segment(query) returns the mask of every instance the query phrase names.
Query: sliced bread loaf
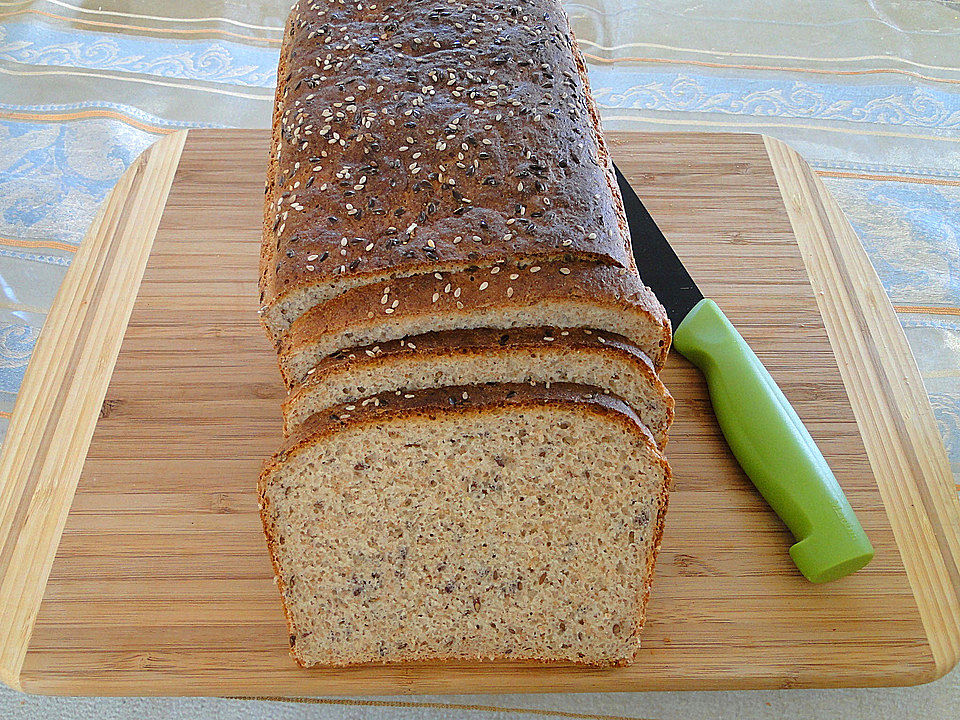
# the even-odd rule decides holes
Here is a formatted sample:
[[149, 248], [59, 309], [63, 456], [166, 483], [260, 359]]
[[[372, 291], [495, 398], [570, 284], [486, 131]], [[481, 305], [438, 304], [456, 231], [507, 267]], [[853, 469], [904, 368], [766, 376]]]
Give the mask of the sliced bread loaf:
[[291, 651], [300, 665], [345, 665], [448, 659], [530, 659], [604, 665], [629, 663], [636, 652], [666, 508], [669, 468], [637, 415], [620, 400], [579, 385], [558, 384], [553, 386], [501, 385], [424, 390], [401, 396], [387, 394], [313, 416], [264, 469], [259, 486], [261, 513], [289, 627]]
[[309, 416], [335, 405], [355, 402], [368, 396], [400, 390], [407, 392], [419, 389], [498, 382], [550, 384], [564, 382], [591, 385], [619, 396], [635, 411], [662, 448], [673, 416], [674, 401], [656, 374], [648, 357], [624, 337], [585, 329], [521, 328], [509, 330], [476, 329], [435, 332], [339, 352], [324, 359], [308, 372], [306, 381], [292, 392], [283, 406], [285, 435], [293, 433]]
[[358, 287], [316, 307], [298, 319], [281, 339], [279, 349], [281, 370], [288, 388], [303, 382], [308, 371], [323, 358], [343, 349], [376, 344], [435, 331], [483, 328], [505, 329], [526, 327], [587, 328], [623, 335], [651, 359], [657, 371], [661, 368], [670, 343], [671, 331], [664, 309], [633, 271], [583, 262], [555, 262], [531, 265], [504, 262], [489, 268], [476, 268], [455, 273], [436, 273]]

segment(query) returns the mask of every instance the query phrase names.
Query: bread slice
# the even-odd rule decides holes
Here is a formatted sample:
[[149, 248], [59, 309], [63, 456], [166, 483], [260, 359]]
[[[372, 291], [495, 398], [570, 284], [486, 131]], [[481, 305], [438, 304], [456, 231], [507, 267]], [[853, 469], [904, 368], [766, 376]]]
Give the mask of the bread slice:
[[485, 328], [504, 329], [525, 327], [588, 328], [624, 336], [650, 358], [659, 372], [670, 344], [671, 330], [664, 309], [633, 272], [590, 263], [560, 262], [529, 266], [507, 263], [455, 273], [438, 273], [359, 287], [318, 306], [299, 318], [281, 339], [279, 350], [281, 371], [288, 387], [301, 383], [321, 359], [343, 349], [376, 344], [415, 335], [446, 330]]
[[508, 330], [479, 329], [436, 332], [340, 352], [326, 358], [308, 372], [307, 380], [292, 392], [283, 406], [285, 435], [293, 433], [311, 415], [335, 405], [354, 402], [370, 395], [448, 386], [485, 384], [495, 382], [548, 384], [566, 382], [595, 386], [620, 397], [635, 411], [662, 449], [673, 417], [674, 401], [653, 370], [652, 363], [642, 351], [621, 336], [597, 333], [588, 329], [525, 328]]
[[403, 662], [448, 659], [529, 659], [601, 665], [628, 664], [636, 652], [666, 508], [669, 468], [645, 427], [625, 402], [582, 385], [557, 384], [552, 386], [502, 385], [434, 389], [372, 398], [314, 416], [265, 467], [259, 486], [261, 515], [282, 596], [293, 656], [303, 666]]
[[559, 0], [529, 0], [520, 11], [471, 0], [438, 8], [427, 0], [404, 0], [387, 5], [297, 2], [289, 16], [281, 48], [265, 200], [260, 283], [262, 319], [269, 334], [276, 339], [301, 313], [355, 286], [439, 270], [449, 272], [510, 258], [544, 262], [566, 255], [627, 268], [634, 267], [622, 202], [589, 87], [584, 63]]

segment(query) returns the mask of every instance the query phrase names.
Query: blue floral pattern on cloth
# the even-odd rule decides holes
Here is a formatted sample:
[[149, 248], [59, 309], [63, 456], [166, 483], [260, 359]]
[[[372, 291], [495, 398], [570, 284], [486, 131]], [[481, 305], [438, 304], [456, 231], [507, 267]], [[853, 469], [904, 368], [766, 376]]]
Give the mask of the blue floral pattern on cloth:
[[7, 394], [16, 394], [22, 381], [28, 362], [39, 333], [39, 329], [25, 325], [7, 325], [0, 327], [0, 392]]
[[79, 244], [99, 205], [125, 170], [142, 151], [155, 141], [156, 135], [109, 120], [93, 120], [71, 123], [18, 122], [0, 119], [0, 237], [39, 237]]
[[684, 71], [662, 72], [639, 71], [626, 74], [619, 70], [598, 69], [590, 73], [594, 96], [601, 105], [662, 112], [715, 113], [761, 117], [787, 117], [906, 127], [951, 130], [960, 129], [960, 112], [955, 95], [935, 88], [872, 84], [850, 88], [793, 79], [775, 80], [742, 76], [734, 79], [722, 76], [699, 75]]
[[960, 401], [955, 394], [948, 393], [932, 392], [929, 396], [937, 418], [940, 429], [943, 435], [948, 456], [955, 457], [960, 453]]
[[828, 178], [825, 183], [838, 201], [865, 246], [893, 304], [915, 305], [936, 304], [950, 305], [960, 299], [960, 187], [896, 182], [873, 182], [866, 180], [833, 180]]
[[273, 87], [276, 74], [276, 51], [269, 47], [255, 47], [229, 42], [167, 40], [119, 34], [108, 34], [57, 28], [26, 22], [14, 22], [0, 28], [0, 59], [29, 65], [70, 67], [117, 71], [256, 87]]

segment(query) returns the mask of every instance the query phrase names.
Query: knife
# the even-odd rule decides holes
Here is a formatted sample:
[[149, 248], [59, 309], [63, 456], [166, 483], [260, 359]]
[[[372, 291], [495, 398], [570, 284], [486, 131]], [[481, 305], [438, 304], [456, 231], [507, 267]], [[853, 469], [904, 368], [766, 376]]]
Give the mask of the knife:
[[626, 212], [634, 257], [641, 277], [663, 304], [674, 328], [673, 347], [704, 373], [718, 423], [737, 461], [770, 506], [798, 540], [790, 548], [790, 554], [801, 573], [814, 584], [834, 580], [863, 568], [872, 558], [875, 551], [818, 447], [770, 374], [714, 301], [706, 299], [624, 176], [615, 169]]

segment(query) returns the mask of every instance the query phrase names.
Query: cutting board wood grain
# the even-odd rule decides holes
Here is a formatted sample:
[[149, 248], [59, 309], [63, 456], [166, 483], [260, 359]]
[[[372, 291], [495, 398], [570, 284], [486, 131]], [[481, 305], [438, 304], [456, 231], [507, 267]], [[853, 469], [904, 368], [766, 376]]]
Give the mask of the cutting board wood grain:
[[952, 668], [960, 654], [958, 503], [946, 457], [915, 365], [897, 320], [856, 237], [826, 189], [797, 155], [778, 141], [750, 135], [612, 134], [611, 152], [705, 292], [715, 298], [765, 363], [817, 440], [876, 547], [876, 558], [865, 570], [835, 583], [815, 587], [801, 578], [786, 553], [792, 539], [739, 470], [719, 433], [700, 374], [673, 353], [663, 375], [678, 402], [668, 451], [676, 478], [642, 648], [633, 666], [615, 669], [492, 663], [463, 663], [301, 670], [288, 657], [287, 636], [257, 514], [255, 485], [261, 462], [279, 445], [281, 386], [274, 354], [258, 325], [256, 279], [267, 131], [201, 131], [174, 133], [154, 145], [129, 169], [106, 202], [70, 268], [27, 371], [0, 460], [0, 670], [4, 682], [31, 692], [71, 694], [164, 694], [284, 695], [738, 688], [907, 684], [931, 680]]

